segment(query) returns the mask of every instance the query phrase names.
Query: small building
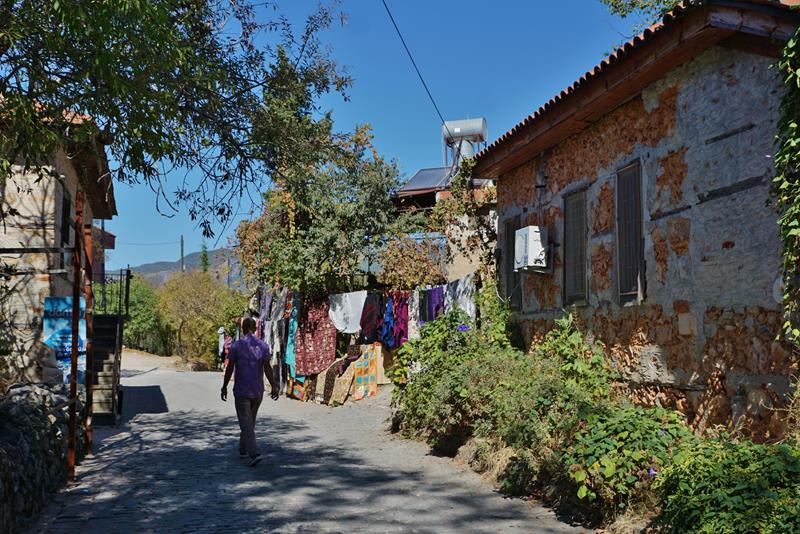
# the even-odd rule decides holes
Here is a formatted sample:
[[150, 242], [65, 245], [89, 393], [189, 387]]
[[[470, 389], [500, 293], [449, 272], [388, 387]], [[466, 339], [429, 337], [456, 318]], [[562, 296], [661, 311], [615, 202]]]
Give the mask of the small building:
[[[683, 4], [628, 43], [477, 155], [475, 176], [497, 180], [498, 206], [499, 277], [520, 321], [527, 344], [534, 345], [558, 317], [570, 310], [608, 350], [636, 402], [678, 407], [698, 429], [719, 423], [739, 425], [761, 439], [781, 436], [783, 419], [778, 409], [786, 401], [797, 360], [790, 346], [775, 339], [781, 330], [781, 249], [775, 209], [768, 204], [783, 83], [773, 65], [798, 22], [797, 14], [773, 1], [707, 1]], [[531, 225], [546, 231], [550, 253], [548, 269], [534, 271], [514, 270], [515, 231]]]
[[[0, 297], [0, 321], [2, 325], [0, 379], [7, 381], [39, 381], [58, 380], [52, 369], [53, 351], [42, 342], [42, 333], [45, 297], [72, 297], [73, 281], [72, 253], [68, 249], [75, 246], [75, 240], [93, 236], [97, 246], [113, 245], [113, 237], [93, 227], [93, 221], [108, 220], [117, 214], [112, 181], [103, 145], [98, 143], [66, 147], [56, 151], [45, 165], [25, 171], [23, 165], [14, 165], [2, 189], [2, 210], [5, 215], [0, 230], [0, 249], [18, 249], [13, 253], [3, 252], [0, 256], [4, 277]], [[76, 237], [74, 227], [77, 192], [84, 194], [84, 232]], [[103, 257], [93, 250], [94, 257]]]
[[[474, 158], [477, 148], [487, 140], [487, 126], [484, 118], [449, 121], [442, 124], [442, 138], [444, 150], [444, 166], [421, 169], [399, 189], [395, 197], [396, 204], [400, 210], [411, 210], [432, 211], [439, 202], [452, 198], [453, 184], [458, 175], [461, 162]], [[496, 230], [496, 219], [493, 184], [492, 180], [472, 179], [469, 185], [471, 195], [481, 206], [472, 217], [464, 216], [442, 228], [435, 229], [441, 236], [442, 246], [449, 244], [447, 253], [442, 256], [447, 259], [443, 270], [448, 281], [460, 279], [478, 270], [481, 264], [480, 250], [493, 248]]]

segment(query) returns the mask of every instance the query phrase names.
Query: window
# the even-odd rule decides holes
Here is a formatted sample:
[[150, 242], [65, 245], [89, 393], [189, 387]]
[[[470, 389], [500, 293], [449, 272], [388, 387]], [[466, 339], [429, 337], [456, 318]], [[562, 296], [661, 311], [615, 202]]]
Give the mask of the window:
[[618, 171], [617, 176], [617, 241], [619, 290], [620, 304], [640, 301], [644, 299], [646, 287], [642, 221], [640, 165], [638, 161]]
[[521, 292], [520, 273], [514, 271], [515, 239], [515, 233], [520, 227], [520, 217], [518, 216], [510, 219], [505, 222], [505, 245], [503, 261], [504, 267], [505, 297], [510, 300], [510, 307], [518, 309], [521, 303]]
[[586, 213], [586, 191], [581, 191], [564, 197], [564, 304], [586, 303], [586, 250], [587, 246]]

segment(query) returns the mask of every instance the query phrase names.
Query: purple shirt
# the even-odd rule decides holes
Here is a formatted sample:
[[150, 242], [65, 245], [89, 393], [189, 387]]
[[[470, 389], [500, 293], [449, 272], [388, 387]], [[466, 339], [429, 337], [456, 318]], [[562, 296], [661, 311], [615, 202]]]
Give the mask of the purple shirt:
[[260, 398], [264, 392], [264, 365], [271, 359], [271, 352], [269, 346], [261, 340], [250, 334], [232, 344], [229, 353], [229, 363], [234, 365], [234, 385], [233, 390], [234, 396], [249, 398]]

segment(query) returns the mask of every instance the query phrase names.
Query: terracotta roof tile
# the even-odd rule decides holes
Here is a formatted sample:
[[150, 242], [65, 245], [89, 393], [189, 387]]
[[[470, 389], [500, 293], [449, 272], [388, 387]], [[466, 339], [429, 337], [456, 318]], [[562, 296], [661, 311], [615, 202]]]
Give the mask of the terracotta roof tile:
[[664, 15], [661, 20], [651, 25], [641, 33], [625, 43], [576, 81], [551, 99], [485, 148], [476, 155], [476, 159], [480, 159], [498, 147], [527, 125], [539, 118], [552, 107], [602, 73], [610, 66], [614, 64], [632, 51], [651, 39], [665, 27], [673, 23], [680, 18], [687, 12], [696, 7], [705, 4], [706, 0], [688, 0], [681, 3], [672, 10]]

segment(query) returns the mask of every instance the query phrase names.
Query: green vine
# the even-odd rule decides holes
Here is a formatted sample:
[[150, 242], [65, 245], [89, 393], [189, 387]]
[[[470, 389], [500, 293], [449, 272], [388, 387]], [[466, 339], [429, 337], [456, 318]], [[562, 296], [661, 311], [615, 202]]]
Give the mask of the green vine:
[[493, 265], [493, 251], [497, 236], [494, 222], [490, 213], [490, 207], [496, 203], [496, 187], [487, 185], [480, 188], [474, 187], [472, 173], [475, 163], [473, 159], [465, 159], [461, 164], [458, 172], [449, 183], [449, 196], [436, 203], [431, 220], [431, 230], [435, 231], [446, 230], [447, 238], [448, 257], [452, 257], [456, 252], [477, 259], [480, 273], [489, 273]]
[[797, 125], [800, 121], [800, 27], [787, 43], [778, 66], [785, 83], [786, 89], [780, 107], [780, 117], [778, 128], [779, 149], [775, 157], [776, 174], [772, 190], [779, 217], [780, 236], [783, 244], [784, 310], [786, 319], [784, 330], [789, 339], [795, 342], [800, 342], [800, 130]]

